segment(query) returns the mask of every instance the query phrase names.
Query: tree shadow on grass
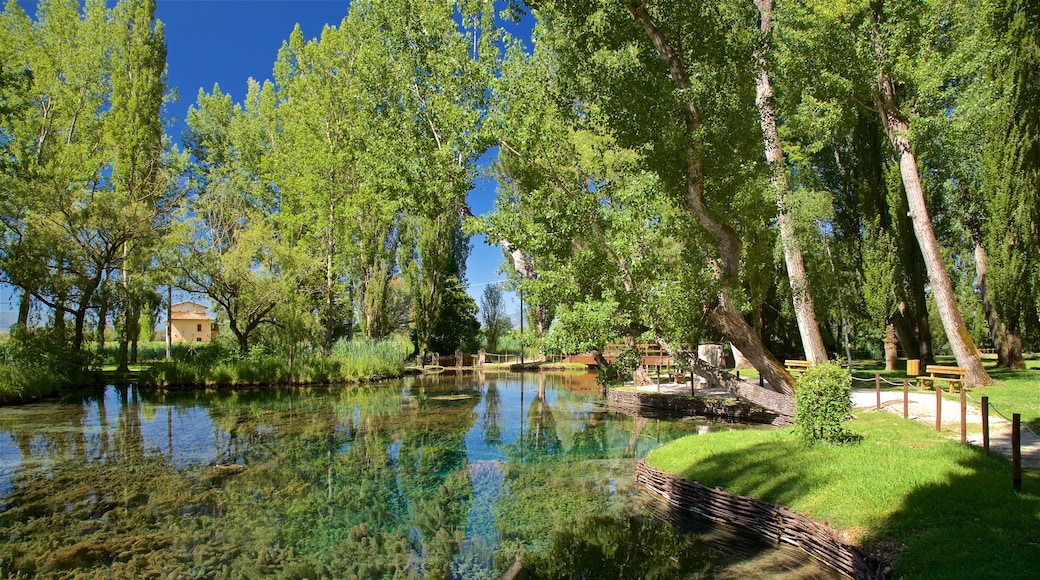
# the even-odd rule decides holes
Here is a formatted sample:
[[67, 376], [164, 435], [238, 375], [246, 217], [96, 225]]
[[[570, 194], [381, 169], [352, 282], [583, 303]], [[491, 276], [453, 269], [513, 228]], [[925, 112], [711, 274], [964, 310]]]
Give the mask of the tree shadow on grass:
[[972, 579], [976, 578], [1029, 579], [1040, 578], [1040, 472], [1025, 472], [1021, 492], [1013, 492], [1011, 465], [1004, 457], [985, 456], [981, 450], [975, 450], [969, 458], [958, 463], [968, 472], [964, 475], [954, 475], [946, 482], [919, 486], [906, 496], [900, 509], [866, 537], [867, 542], [882, 547], [897, 547], [896, 538], [906, 538], [905, 545], [894, 557], [895, 576], [911, 578]]
[[[920, 484], [907, 494], [893, 514], [875, 527], [858, 531], [858, 542], [884, 562], [893, 564], [892, 578], [1040, 578], [1040, 472], [1026, 471], [1021, 492], [1013, 492], [1011, 465], [1006, 458], [994, 455], [987, 457], [980, 449], [971, 449], [949, 469], [951, 474], [944, 482]], [[778, 441], [759, 444], [740, 451], [715, 454], [696, 463], [679, 475], [706, 485], [726, 487], [726, 482], [740, 481], [743, 493], [771, 503], [790, 505], [806, 498], [821, 486], [833, 485], [828, 478], [801, 473], [794, 462], [796, 441]]]

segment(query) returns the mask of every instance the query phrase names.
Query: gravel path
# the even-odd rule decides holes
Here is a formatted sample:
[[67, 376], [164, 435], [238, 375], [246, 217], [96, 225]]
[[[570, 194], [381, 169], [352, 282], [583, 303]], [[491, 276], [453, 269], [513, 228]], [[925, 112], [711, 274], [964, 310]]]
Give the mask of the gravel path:
[[[934, 392], [910, 391], [908, 395], [909, 402], [908, 419], [919, 421], [933, 427], [935, 423], [936, 403]], [[990, 448], [992, 452], [1000, 453], [1010, 458], [1012, 453], [1011, 439], [1012, 425], [1011, 420], [994, 414], [991, 409], [990, 424]], [[1040, 437], [1023, 423], [1021, 433], [1022, 466], [1040, 470]], [[954, 439], [960, 439], [960, 401], [944, 397], [941, 406], [942, 434]], [[966, 407], [967, 441], [979, 447], [983, 445], [981, 430], [981, 409], [969, 400]], [[874, 410], [877, 403], [875, 388], [853, 388], [851, 395], [853, 408], [859, 410]], [[902, 392], [881, 391], [881, 406], [885, 410], [902, 415], [903, 411]], [[687, 395], [691, 394], [689, 384], [663, 383], [660, 387], [656, 385], [640, 387], [640, 391]], [[696, 397], [728, 397], [728, 392], [700, 386], [696, 390]]]
[[[920, 392], [910, 391], [908, 395], [908, 419], [920, 421], [934, 428], [936, 413], [936, 399], [933, 392]], [[1012, 453], [1011, 439], [1012, 431], [1012, 421], [993, 414], [991, 409], [989, 421], [991, 451], [1003, 454], [1010, 458]], [[1040, 438], [1026, 425], [1022, 423], [1021, 435], [1022, 466], [1040, 470]], [[943, 397], [941, 410], [942, 434], [959, 440], [960, 432], [960, 401]], [[969, 401], [966, 406], [967, 441], [980, 447], [984, 444], [981, 430], [982, 416], [980, 408]], [[852, 402], [854, 409], [875, 409], [877, 404], [877, 396], [874, 388], [853, 388], [852, 393]], [[881, 391], [881, 406], [885, 410], [903, 415], [903, 398], [901, 392]]]

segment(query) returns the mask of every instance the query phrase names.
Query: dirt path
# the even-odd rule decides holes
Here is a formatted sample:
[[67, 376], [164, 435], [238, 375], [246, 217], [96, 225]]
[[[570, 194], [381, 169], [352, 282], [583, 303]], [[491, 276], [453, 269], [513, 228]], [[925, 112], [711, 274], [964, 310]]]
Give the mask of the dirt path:
[[[908, 419], [919, 421], [934, 427], [936, 414], [936, 398], [932, 392], [909, 392], [908, 397], [909, 402]], [[1010, 458], [1012, 453], [1011, 439], [1012, 431], [1011, 420], [991, 414], [989, 421], [990, 431], [990, 448], [992, 452], [1000, 453]], [[1040, 437], [1023, 423], [1021, 431], [1021, 444], [1022, 466], [1034, 469], [1040, 469]], [[960, 426], [960, 403], [956, 400], [951, 400], [943, 397], [941, 411], [942, 434], [959, 440]], [[967, 441], [980, 447], [984, 444], [981, 429], [982, 417], [980, 408], [969, 402], [966, 407]], [[853, 388], [852, 393], [852, 401], [854, 409], [875, 409], [877, 402], [876, 390]], [[881, 391], [881, 404], [883, 409], [903, 415], [903, 398], [901, 392]]]

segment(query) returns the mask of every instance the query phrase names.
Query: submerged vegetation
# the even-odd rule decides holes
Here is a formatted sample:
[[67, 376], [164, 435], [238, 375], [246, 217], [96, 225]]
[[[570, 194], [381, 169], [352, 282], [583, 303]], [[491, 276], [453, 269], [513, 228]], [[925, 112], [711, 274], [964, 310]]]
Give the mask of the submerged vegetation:
[[658, 443], [705, 428], [706, 423], [653, 421], [610, 413], [595, 403], [599, 397], [565, 390], [562, 375], [523, 380], [520, 375], [502, 374], [472, 379], [413, 377], [388, 387], [305, 388], [158, 394], [128, 386], [110, 387], [102, 393], [38, 405], [0, 409], [0, 440], [7, 450], [0, 472], [0, 576], [141, 578], [159, 575], [218, 578], [499, 578], [516, 563], [538, 577], [557, 576], [573, 568], [596, 578], [615, 573], [628, 560], [631, 570], [659, 571], [667, 577], [709, 575], [731, 561], [699, 539], [646, 516], [634, 501], [633, 460]]

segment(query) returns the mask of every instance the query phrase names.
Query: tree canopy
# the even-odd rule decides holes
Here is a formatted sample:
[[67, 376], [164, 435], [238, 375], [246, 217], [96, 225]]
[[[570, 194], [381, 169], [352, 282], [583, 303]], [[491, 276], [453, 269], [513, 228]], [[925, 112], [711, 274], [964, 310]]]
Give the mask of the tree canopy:
[[[1003, 365], [1018, 366], [1040, 338], [1040, 229], [1037, 62], [1038, 12], [1032, 3], [1013, 0], [910, 2], [904, 0], [667, 2], [535, 1], [497, 6], [492, 2], [355, 0], [343, 20], [307, 40], [298, 26], [284, 42], [268, 80], [250, 80], [246, 97], [237, 103], [218, 86], [198, 93], [180, 146], [165, 139], [166, 40], [152, 0], [51, 0], [32, 17], [10, 0], [0, 15], [0, 277], [21, 294], [19, 323], [42, 318], [79, 354], [87, 350], [88, 325], [116, 328], [123, 364], [133, 359], [141, 319], [157, 308], [164, 283], [207, 296], [243, 352], [257, 345], [328, 352], [339, 338], [412, 335], [418, 355], [478, 347], [477, 303], [465, 292], [470, 234], [498, 245], [526, 299], [541, 348], [598, 350], [608, 342], [656, 339], [687, 356], [699, 341], [725, 341], [749, 359], [773, 388], [789, 394], [796, 384], [778, 360], [880, 351], [885, 340], [913, 359], [949, 353], [970, 370], [968, 384], [986, 384], [976, 348], [994, 345]], [[495, 209], [474, 217], [469, 200], [480, 170], [497, 179]], [[511, 38], [502, 27], [507, 18], [528, 18], [535, 26], [531, 40]], [[492, 307], [484, 332], [490, 349], [501, 332], [501, 315]]]

